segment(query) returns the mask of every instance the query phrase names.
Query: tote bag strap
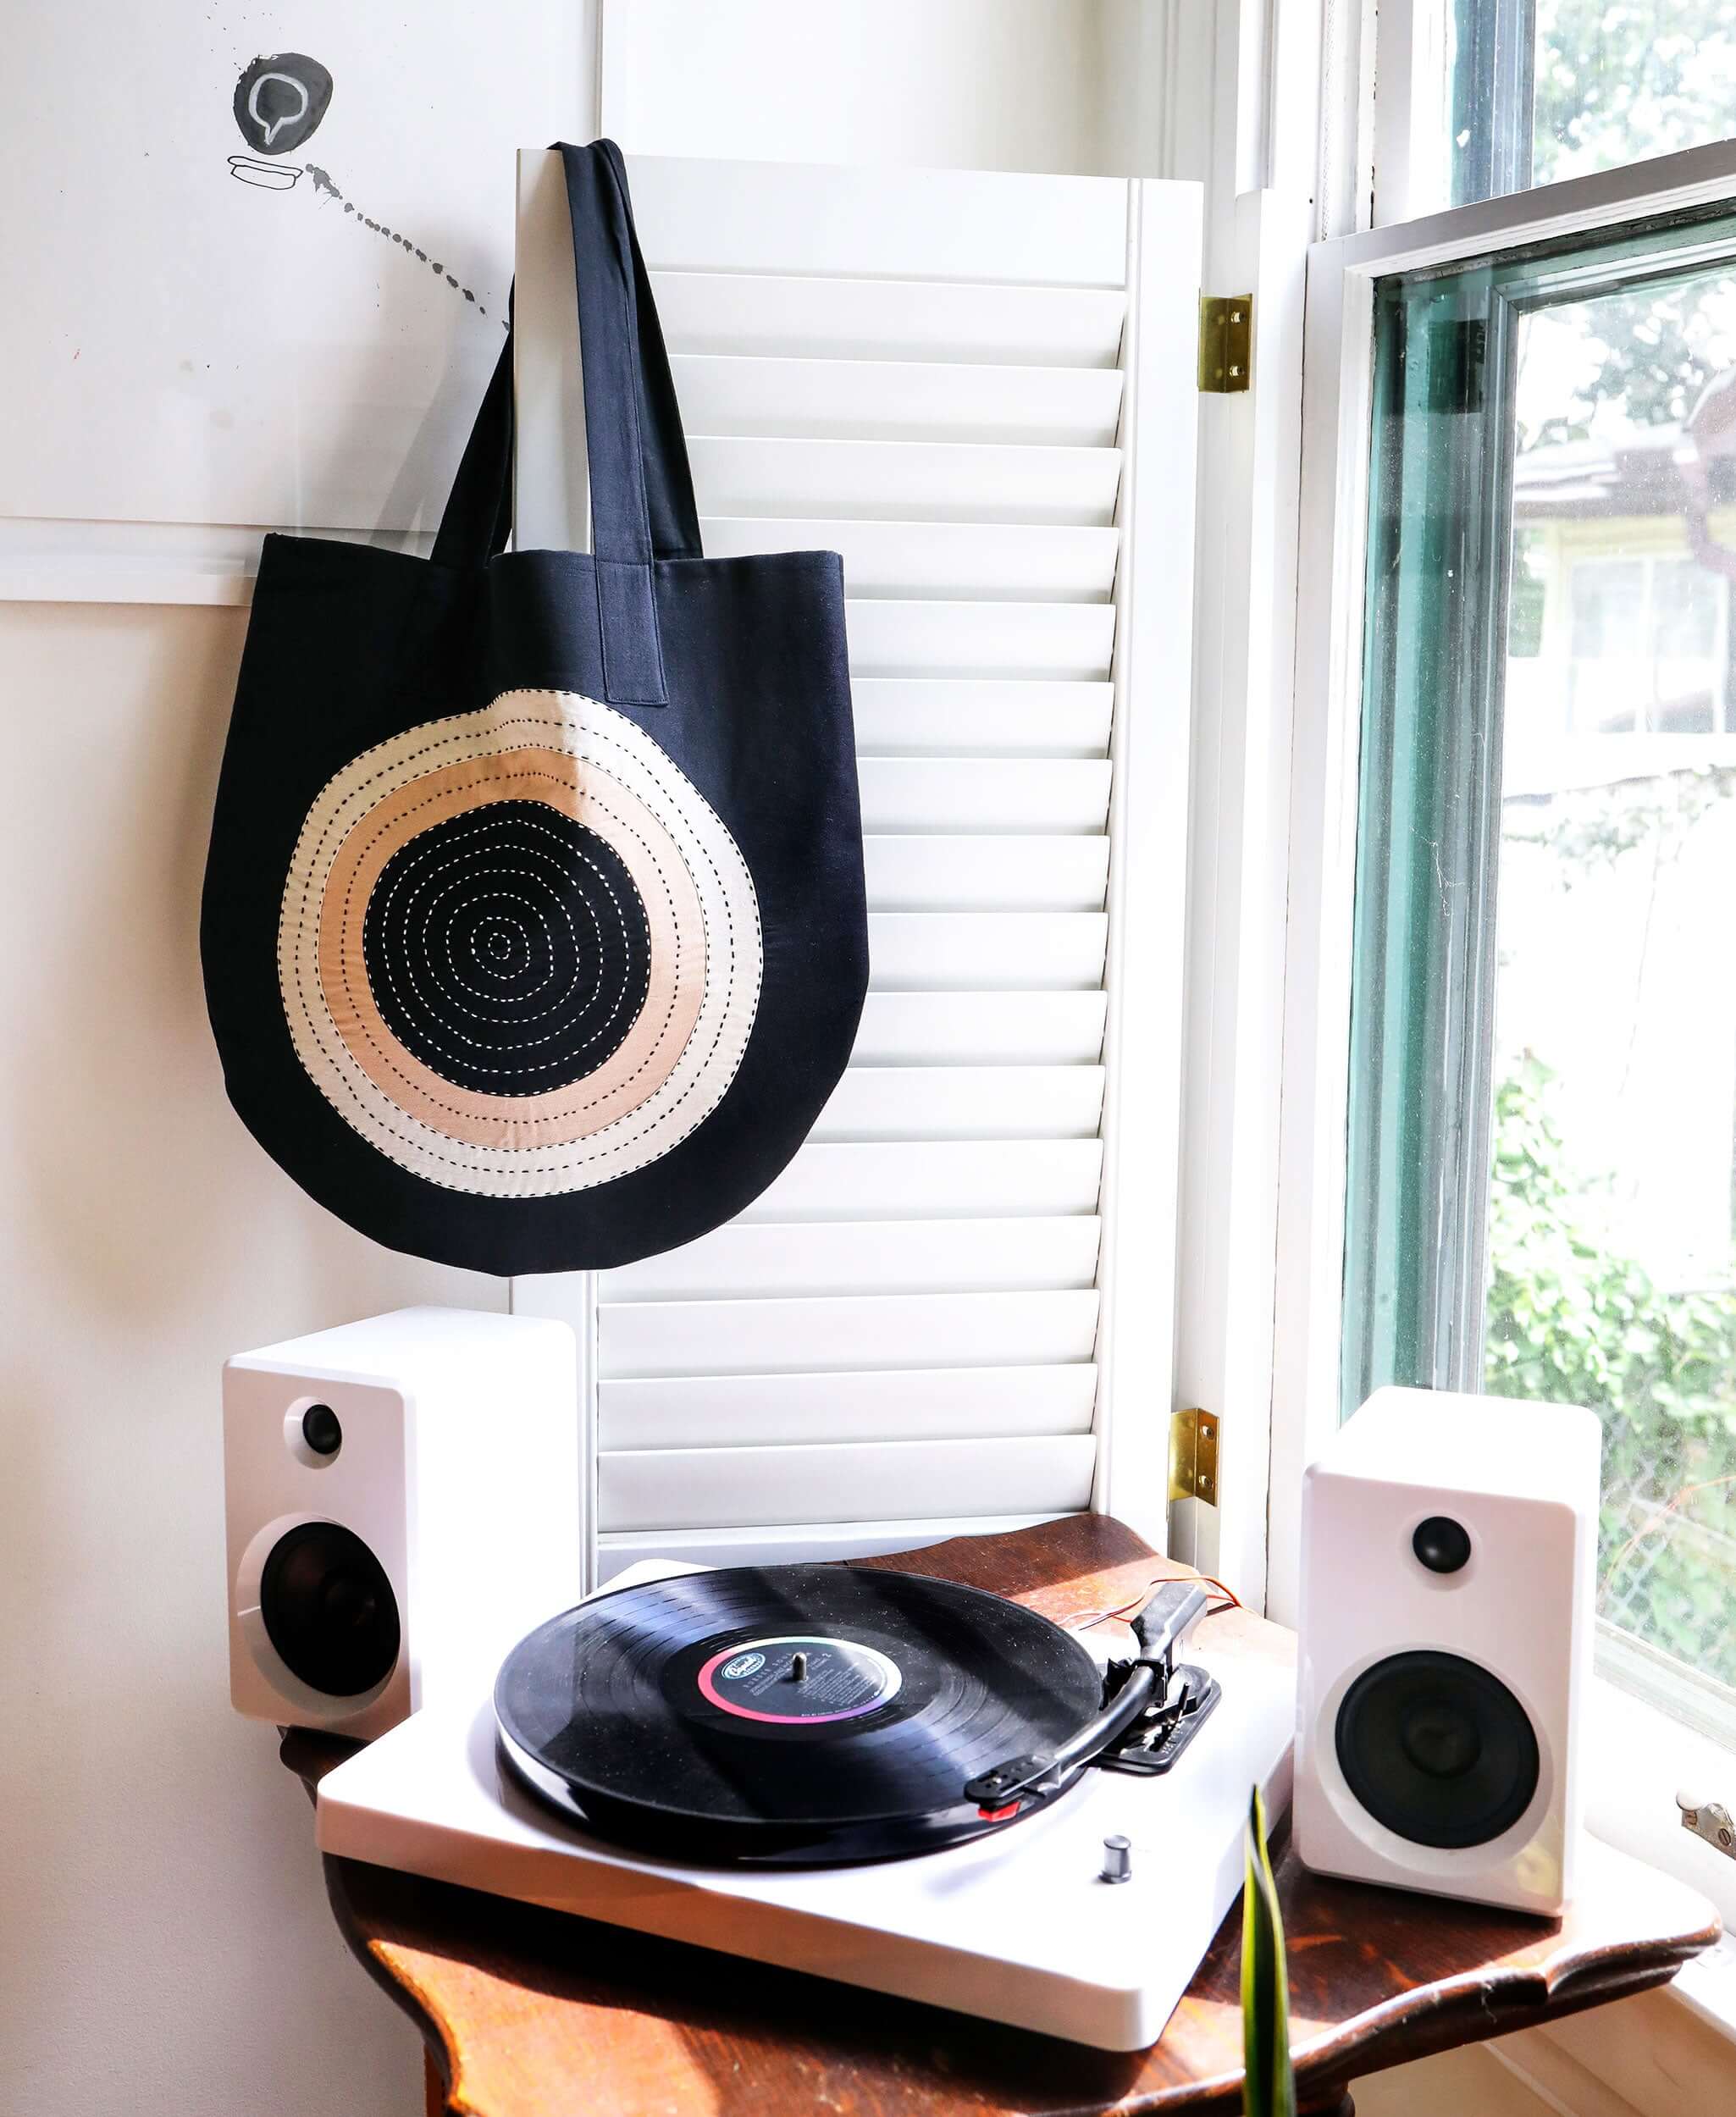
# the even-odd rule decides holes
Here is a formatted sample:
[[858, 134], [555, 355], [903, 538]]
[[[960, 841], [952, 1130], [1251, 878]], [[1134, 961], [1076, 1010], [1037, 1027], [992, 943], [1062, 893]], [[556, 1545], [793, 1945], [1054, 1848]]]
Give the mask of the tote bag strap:
[[[584, 147], [561, 145], [572, 231], [586, 419], [595, 585], [606, 699], [612, 703], [664, 705], [666, 696], [650, 567], [659, 559], [699, 558], [703, 551], [680, 415], [649, 279], [635, 236], [622, 158], [612, 141]], [[511, 518], [511, 467], [513, 441], [511, 332], [508, 336], [459, 467], [432, 555], [438, 564], [479, 564], [503, 549]]]
[[478, 566], [504, 550], [511, 529], [512, 506], [511, 470], [515, 434], [512, 297], [509, 291], [507, 329], [503, 346], [459, 463], [430, 556], [436, 564], [452, 567]]
[[594, 550], [599, 559], [625, 562], [701, 556], [702, 549], [685, 441], [661, 327], [633, 222], [624, 164], [615, 143], [602, 140], [586, 148], [561, 146], [572, 230], [590, 477]]

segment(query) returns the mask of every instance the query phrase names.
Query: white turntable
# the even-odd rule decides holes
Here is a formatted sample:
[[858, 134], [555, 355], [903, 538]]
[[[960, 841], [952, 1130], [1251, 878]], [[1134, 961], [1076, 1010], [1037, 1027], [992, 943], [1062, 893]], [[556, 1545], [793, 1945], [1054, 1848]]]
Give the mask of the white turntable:
[[[833, 1866], [709, 1865], [623, 1848], [555, 1811], [502, 1760], [493, 1700], [423, 1710], [326, 1775], [318, 1787], [318, 1843], [325, 1851], [1112, 2049], [1142, 2049], [1158, 2038], [1240, 1888], [1249, 1788], [1259, 1784], [1274, 1818], [1288, 1805], [1294, 1675], [1280, 1665], [1189, 1646], [1188, 1659], [1219, 1679], [1223, 1694], [1208, 1725], [1160, 1777], [1086, 1767], [1048, 1803], [1005, 1827], [914, 1856]], [[689, 1569], [649, 1565], [624, 1578], [635, 1583], [668, 1578]]]

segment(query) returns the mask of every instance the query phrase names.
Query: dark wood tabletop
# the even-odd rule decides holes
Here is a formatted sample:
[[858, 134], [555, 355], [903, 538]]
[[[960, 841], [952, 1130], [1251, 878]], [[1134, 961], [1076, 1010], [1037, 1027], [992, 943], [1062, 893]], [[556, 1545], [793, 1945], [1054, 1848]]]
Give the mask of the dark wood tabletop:
[[[429, 2109], [483, 2117], [1098, 2117], [1103, 2114], [1240, 2109], [1239, 1907], [1229, 1915], [1158, 2043], [1143, 2053], [1108, 2053], [345, 1860], [326, 1859], [327, 1888], [340, 1928], [364, 1965], [419, 2024], [431, 2049]], [[1662, 1983], [1717, 1937], [1716, 1914], [1693, 1890], [1588, 1839], [1578, 1899], [1564, 1917], [1551, 1921], [1310, 1876], [1280, 1837], [1277, 1866], [1289, 1949], [1294, 2051], [1304, 2113], [1348, 2113], [1356, 2077], [1446, 2048], [1542, 2022]], [[1064, 1622], [1133, 1604], [1153, 1580], [1180, 1573], [1117, 1521], [1086, 1515], [1006, 1535], [957, 1540], [868, 1562], [992, 1588]], [[1292, 1635], [1238, 1609], [1208, 1619], [1204, 1637], [1222, 1651], [1293, 1659]], [[296, 1729], [285, 1736], [283, 1758], [310, 1786], [355, 1746]]]

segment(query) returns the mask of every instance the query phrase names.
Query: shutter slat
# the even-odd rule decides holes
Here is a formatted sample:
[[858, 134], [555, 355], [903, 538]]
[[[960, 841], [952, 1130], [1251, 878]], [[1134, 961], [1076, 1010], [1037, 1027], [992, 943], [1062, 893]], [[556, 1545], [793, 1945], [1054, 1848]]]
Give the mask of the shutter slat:
[[899, 678], [857, 676], [852, 684], [858, 754], [914, 755], [926, 753], [1103, 757], [1107, 754], [1112, 703], [1110, 684], [1090, 682]]
[[[1095, 1280], [1100, 1225], [1094, 1215], [1004, 1220], [810, 1223], [793, 1226], [729, 1224], [680, 1248], [600, 1274], [599, 1296], [603, 1302], [810, 1296], [1087, 1288]], [[676, 1445], [649, 1438], [637, 1445], [628, 1437], [622, 1445]]]
[[867, 836], [863, 847], [869, 905], [874, 910], [1096, 910], [1103, 909], [1107, 888], [1109, 844], [1107, 836], [960, 837], [931, 835]]
[[705, 549], [710, 558], [766, 552], [825, 550], [840, 553], [852, 596], [862, 598], [1107, 602], [1112, 589], [1119, 539], [1115, 528], [953, 522], [904, 522], [812, 518], [706, 518], [700, 523]]
[[936, 1218], [969, 1219], [1095, 1213], [1103, 1166], [1101, 1141], [805, 1145], [740, 1219], [751, 1222]]
[[854, 1141], [1087, 1137], [1097, 1134], [1102, 1116], [1104, 1077], [1102, 1067], [1075, 1066], [1038, 1068], [998, 1066], [981, 1068], [851, 1068], [829, 1098], [810, 1135], [815, 1141]]
[[605, 1584], [632, 1566], [644, 1561], [672, 1561], [696, 1567], [847, 1560], [921, 1548], [962, 1534], [987, 1535], [1026, 1528], [1059, 1518], [1054, 1510], [1030, 1514], [984, 1517], [979, 1514], [856, 1523], [832, 1521], [804, 1524], [766, 1525], [735, 1529], [655, 1530], [598, 1538], [598, 1584]]
[[607, 1381], [599, 1387], [600, 1445], [605, 1450], [778, 1445], [1089, 1433], [1096, 1390], [1096, 1366], [1084, 1363], [1013, 1368], [991, 1366], [857, 1373], [700, 1377]]
[[853, 1064], [883, 1065], [1097, 1063], [1103, 1053], [1107, 997], [1098, 992], [876, 992], [870, 991], [853, 1054]]
[[685, 430], [699, 434], [785, 438], [918, 439], [1099, 447], [1115, 444], [1123, 379], [1114, 368], [1011, 366], [958, 362], [763, 357], [677, 352], [671, 362]]
[[1107, 916], [1101, 914], [870, 914], [870, 988], [881, 990], [1005, 991], [1035, 988], [1058, 990], [1096, 988], [1103, 980], [1107, 940]]
[[810, 166], [793, 172], [788, 163], [633, 158], [631, 177], [636, 216], [650, 266], [729, 273], [866, 276], [1120, 288], [1126, 271], [1127, 185], [1116, 179], [877, 167], [867, 185], [860, 169]]
[[825, 1519], [843, 1522], [884, 1517], [895, 1508], [936, 1516], [1048, 1509], [1077, 1511], [1088, 1503], [1096, 1449], [1089, 1435], [990, 1440], [849, 1444], [823, 1448], [728, 1449], [603, 1453], [598, 1463], [598, 1524], [605, 1535], [673, 1523], [683, 1528], [733, 1528]]
[[1103, 833], [1107, 824], [1112, 770], [1108, 760], [1005, 759], [932, 760], [865, 759], [858, 765], [865, 830], [879, 835], [933, 832], [1010, 832]]
[[832, 1297], [601, 1305], [598, 1313], [599, 1380], [668, 1376], [845, 1370], [860, 1372], [887, 1368], [1042, 1364], [1089, 1360], [1093, 1350], [1097, 1311], [1095, 1291]]
[[666, 340], [674, 355], [785, 356], [798, 358], [1092, 368], [1116, 372], [1127, 306], [1122, 290], [1024, 286], [662, 270], [653, 268], [652, 282]]
[[1005, 677], [1100, 681], [1108, 677], [1114, 633], [1114, 608], [1108, 605], [846, 599], [849, 664], [853, 677]]
[[1121, 471], [1120, 451], [1114, 449], [690, 435], [688, 448], [699, 512], [707, 517], [751, 517], [1109, 525]]

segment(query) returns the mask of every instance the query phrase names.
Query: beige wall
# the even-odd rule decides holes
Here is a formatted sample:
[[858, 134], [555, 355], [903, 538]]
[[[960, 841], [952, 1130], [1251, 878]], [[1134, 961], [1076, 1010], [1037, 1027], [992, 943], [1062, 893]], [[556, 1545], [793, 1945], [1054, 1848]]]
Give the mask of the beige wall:
[[324, 1902], [306, 1797], [275, 1760], [275, 1733], [228, 1709], [218, 1370], [230, 1351], [417, 1298], [502, 1307], [501, 1284], [401, 1259], [344, 1229], [281, 1176], [229, 1110], [203, 1013], [196, 933], [205, 837], [246, 619], [235, 611], [0, 605], [0, 688], [10, 735], [0, 970], [0, 1084], [7, 1234], [0, 1349], [0, 1694], [6, 1716], [0, 1751], [0, 2107], [37, 2117], [406, 2117], [419, 2107], [417, 2040], [343, 1948]]

